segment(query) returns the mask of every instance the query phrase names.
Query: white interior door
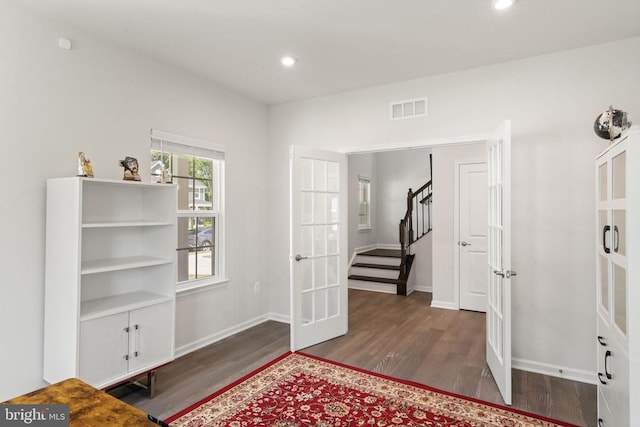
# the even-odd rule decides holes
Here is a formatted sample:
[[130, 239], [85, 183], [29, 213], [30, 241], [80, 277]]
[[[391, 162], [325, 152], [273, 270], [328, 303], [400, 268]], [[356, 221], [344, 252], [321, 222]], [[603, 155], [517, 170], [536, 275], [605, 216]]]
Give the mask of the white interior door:
[[456, 213], [459, 225], [458, 242], [458, 275], [460, 295], [459, 306], [463, 309], [486, 312], [487, 300], [487, 187], [486, 161], [470, 163], [462, 163], [458, 164], [457, 207]]
[[505, 403], [510, 406], [512, 402], [511, 351], [511, 297], [510, 278], [516, 274], [511, 269], [510, 179], [511, 121], [505, 121], [497, 130], [492, 139], [487, 142], [488, 202], [488, 293], [486, 341], [487, 361]]
[[347, 311], [347, 233], [346, 190], [347, 164], [346, 155], [303, 147], [293, 146], [290, 153], [291, 165], [291, 243], [291, 272], [291, 350], [295, 351], [347, 333], [348, 316]]

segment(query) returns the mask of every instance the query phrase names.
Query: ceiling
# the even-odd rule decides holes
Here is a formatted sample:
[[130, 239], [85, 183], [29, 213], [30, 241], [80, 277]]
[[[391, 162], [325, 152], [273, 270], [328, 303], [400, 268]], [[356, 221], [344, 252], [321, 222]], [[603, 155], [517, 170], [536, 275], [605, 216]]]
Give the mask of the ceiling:
[[[492, 9], [490, 0], [12, 0], [15, 5], [72, 26], [96, 37], [170, 63], [267, 104], [275, 104], [478, 67], [558, 51], [640, 36], [640, 0], [519, 0], [510, 10], [498, 11]], [[279, 58], [286, 53], [299, 59], [295, 67], [287, 69], [280, 64]]]

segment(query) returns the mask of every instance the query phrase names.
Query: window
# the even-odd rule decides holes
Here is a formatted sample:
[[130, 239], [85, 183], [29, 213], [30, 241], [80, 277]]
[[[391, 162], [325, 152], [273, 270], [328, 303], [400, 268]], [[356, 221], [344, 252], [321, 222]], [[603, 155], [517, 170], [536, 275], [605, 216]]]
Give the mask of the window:
[[358, 230], [367, 230], [371, 229], [371, 214], [370, 179], [358, 176], [359, 188], [359, 213]]
[[177, 290], [189, 289], [210, 284], [224, 279], [223, 199], [224, 179], [224, 147], [210, 142], [193, 139], [152, 129], [151, 138], [151, 174], [158, 182], [162, 182], [163, 176], [170, 182], [178, 185], [178, 193], [176, 210], [178, 235], [177, 240]]

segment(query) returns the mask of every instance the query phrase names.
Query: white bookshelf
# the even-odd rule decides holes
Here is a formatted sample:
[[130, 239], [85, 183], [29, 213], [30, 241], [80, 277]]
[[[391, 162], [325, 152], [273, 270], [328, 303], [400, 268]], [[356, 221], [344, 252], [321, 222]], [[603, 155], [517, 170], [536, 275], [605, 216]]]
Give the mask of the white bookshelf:
[[77, 377], [98, 388], [104, 388], [146, 372], [174, 359], [175, 301], [176, 187], [171, 185], [72, 177], [47, 180], [47, 205], [45, 295], [44, 378], [50, 384], [71, 377]]

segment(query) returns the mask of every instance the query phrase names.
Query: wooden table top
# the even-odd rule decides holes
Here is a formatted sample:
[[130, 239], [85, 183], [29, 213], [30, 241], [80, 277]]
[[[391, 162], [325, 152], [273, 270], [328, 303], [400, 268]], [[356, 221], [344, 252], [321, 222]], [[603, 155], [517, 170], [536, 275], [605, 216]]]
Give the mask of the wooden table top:
[[70, 426], [156, 426], [158, 425], [148, 420], [146, 413], [113, 397], [108, 394], [85, 383], [78, 379], [71, 378], [4, 402], [10, 404], [69, 404], [69, 412]]

